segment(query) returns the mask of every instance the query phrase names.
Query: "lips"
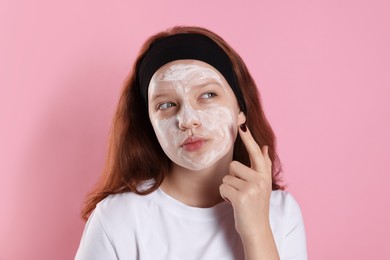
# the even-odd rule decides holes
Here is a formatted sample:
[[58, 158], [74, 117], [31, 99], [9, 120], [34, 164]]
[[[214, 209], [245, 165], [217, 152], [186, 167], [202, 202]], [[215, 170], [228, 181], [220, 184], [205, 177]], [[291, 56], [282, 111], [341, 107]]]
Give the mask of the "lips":
[[182, 142], [180, 146], [185, 150], [189, 152], [192, 152], [200, 150], [207, 141], [207, 140], [199, 136], [191, 136], [189, 137], [188, 137]]

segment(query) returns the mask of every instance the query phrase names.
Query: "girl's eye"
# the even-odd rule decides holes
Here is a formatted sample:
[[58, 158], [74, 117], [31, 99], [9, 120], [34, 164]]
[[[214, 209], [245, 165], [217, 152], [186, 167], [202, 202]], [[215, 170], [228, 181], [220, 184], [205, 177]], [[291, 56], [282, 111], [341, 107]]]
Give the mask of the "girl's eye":
[[211, 92], [209, 93], [202, 94], [200, 98], [203, 99], [210, 99], [218, 95], [214, 94], [216, 93]]
[[177, 106], [172, 102], [168, 102], [160, 104], [157, 106], [157, 110], [164, 110], [174, 106]]

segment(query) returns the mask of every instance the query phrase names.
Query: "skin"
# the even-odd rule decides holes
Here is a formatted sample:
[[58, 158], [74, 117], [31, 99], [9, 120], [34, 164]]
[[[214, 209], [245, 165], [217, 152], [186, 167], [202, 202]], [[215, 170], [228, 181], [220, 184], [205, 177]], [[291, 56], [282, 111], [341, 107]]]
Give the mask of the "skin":
[[[197, 207], [211, 207], [225, 200], [231, 204], [234, 211], [235, 227], [242, 240], [246, 260], [257, 259], [279, 259], [269, 220], [269, 207], [272, 188], [272, 167], [267, 145], [260, 148], [253, 138], [249, 130], [243, 131], [239, 126], [245, 123], [246, 119], [244, 114], [240, 111], [235, 95], [222, 75], [214, 68], [208, 64], [197, 60], [176, 60], [161, 67], [153, 76], [150, 83], [148, 95], [150, 120], [161, 146], [166, 154], [173, 161], [172, 169], [165, 178], [160, 188], [176, 199], [190, 206]], [[237, 161], [233, 161], [233, 146], [238, 133], [249, 152], [251, 167], [246, 166]], [[183, 142], [193, 137], [198, 137], [202, 140], [193, 144], [182, 146]]]
[[[237, 134], [237, 107], [230, 105], [236, 102], [234, 95], [230, 88], [215, 69], [195, 64], [173, 64], [158, 71], [152, 79], [149, 87], [150, 103], [149, 114], [156, 135], [164, 151], [172, 161], [181, 166], [195, 171], [204, 170], [212, 165], [231, 150]], [[181, 145], [187, 141], [194, 142], [190, 137], [201, 139], [199, 143], [202, 149], [197, 149], [197, 145]]]

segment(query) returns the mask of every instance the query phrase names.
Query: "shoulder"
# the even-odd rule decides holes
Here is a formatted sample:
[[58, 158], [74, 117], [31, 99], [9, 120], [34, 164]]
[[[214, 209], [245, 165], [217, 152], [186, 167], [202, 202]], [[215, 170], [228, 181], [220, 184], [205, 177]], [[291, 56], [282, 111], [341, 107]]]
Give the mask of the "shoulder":
[[129, 222], [133, 225], [137, 223], [139, 218], [146, 215], [158, 205], [154, 201], [154, 196], [153, 192], [147, 195], [140, 195], [133, 192], [124, 192], [126, 193], [116, 194], [110, 195], [98, 203], [94, 211], [100, 220], [102, 226], [108, 230], [119, 228], [124, 225], [128, 225]]
[[283, 190], [273, 190], [271, 194], [270, 203], [270, 207], [274, 210], [280, 211], [280, 213], [286, 213], [289, 211], [299, 211], [300, 213], [300, 207], [297, 201], [290, 192]]
[[299, 225], [303, 225], [303, 218], [300, 205], [291, 193], [287, 191], [280, 190], [276, 190], [271, 192], [270, 209], [270, 217], [272, 222], [281, 228], [285, 228], [289, 229], [292, 227]]
[[110, 195], [98, 203], [88, 220], [85, 228], [77, 259], [117, 259], [118, 255], [125, 256], [126, 259], [137, 259], [136, 237], [135, 235], [140, 226], [140, 220], [146, 216], [145, 204], [155, 205], [155, 203], [145, 203], [143, 202], [151, 200], [149, 195], [140, 195], [130, 192], [120, 194]]
[[272, 191], [270, 205], [270, 215], [271, 227], [274, 233], [274, 237], [280, 254], [281, 259], [307, 259], [305, 227], [301, 209], [297, 201], [290, 192], [280, 190]]
[[[140, 195], [136, 193], [132, 192], [124, 192], [126, 193], [114, 194], [108, 196], [97, 204], [95, 210], [101, 215], [108, 216], [123, 215], [124, 213], [133, 211], [135, 209], [139, 210], [141, 205], [145, 204], [145, 201], [153, 200], [151, 194], [145, 195]], [[145, 182], [139, 185], [139, 191], [145, 190], [151, 182]]]
[[98, 203], [95, 208], [94, 213], [100, 221], [104, 229], [110, 230], [124, 219], [132, 218], [133, 216], [132, 212], [139, 199], [137, 194], [130, 192], [120, 194], [110, 195]]
[[111, 212], [111, 214], [119, 213], [123, 213], [123, 211], [128, 210], [135, 204], [139, 202], [138, 201], [142, 199], [143, 198], [139, 195], [135, 193], [131, 192], [124, 192], [126, 193], [116, 194], [110, 195], [108, 196], [97, 204], [95, 210], [101, 214], [107, 214], [105, 213]]

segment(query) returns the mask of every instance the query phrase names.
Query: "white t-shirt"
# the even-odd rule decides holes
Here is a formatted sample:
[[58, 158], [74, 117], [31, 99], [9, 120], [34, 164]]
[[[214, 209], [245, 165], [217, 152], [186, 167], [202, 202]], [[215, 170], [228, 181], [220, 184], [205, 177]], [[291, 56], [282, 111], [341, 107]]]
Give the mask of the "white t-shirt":
[[[159, 188], [155, 191], [147, 195], [138, 195], [131, 192], [109, 196], [97, 204], [86, 225], [75, 260], [109, 260], [113, 259], [128, 260], [157, 260], [161, 259], [174, 260], [208, 259], [213, 260], [245, 260], [241, 240], [235, 228], [232, 206], [226, 202], [222, 202], [211, 208], [201, 208], [191, 207], [171, 197]], [[299, 260], [307, 259], [305, 233], [303, 220], [299, 206], [291, 194], [285, 191], [272, 191], [270, 205], [270, 223], [280, 258]]]

